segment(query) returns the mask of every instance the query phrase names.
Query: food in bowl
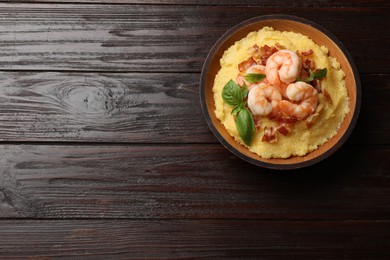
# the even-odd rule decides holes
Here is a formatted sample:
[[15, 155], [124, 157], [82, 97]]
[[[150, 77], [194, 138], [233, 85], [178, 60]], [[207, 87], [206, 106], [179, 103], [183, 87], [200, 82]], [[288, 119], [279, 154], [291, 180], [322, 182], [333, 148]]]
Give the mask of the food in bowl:
[[337, 60], [330, 55], [326, 46], [320, 46], [308, 37], [296, 32], [274, 30], [272, 27], [264, 27], [258, 31], [251, 32], [244, 38], [236, 42], [225, 51], [220, 61], [221, 68], [215, 77], [213, 89], [215, 106], [215, 114], [232, 137], [251, 151], [264, 158], [288, 158], [292, 156], [303, 156], [316, 149], [335, 135], [349, 110], [349, 104], [348, 93], [344, 79], [345, 74]]

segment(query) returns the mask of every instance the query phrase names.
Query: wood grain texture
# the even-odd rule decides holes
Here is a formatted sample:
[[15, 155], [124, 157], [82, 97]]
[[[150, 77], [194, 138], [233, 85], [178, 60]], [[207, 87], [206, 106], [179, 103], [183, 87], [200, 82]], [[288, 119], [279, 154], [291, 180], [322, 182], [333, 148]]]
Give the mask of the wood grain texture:
[[373, 7], [384, 6], [389, 6], [389, 2], [384, 0], [315, 0], [307, 1], [303, 0], [299, 1], [269, 0], [0, 0], [0, 2], [39, 3], [62, 3], [66, 4], [71, 3], [82, 4], [80, 3], [101, 4], [147, 4], [152, 5], [156, 4], [161, 5], [161, 4], [168, 5], [184, 5], [229, 6], [263, 6], [267, 7], [271, 6], [280, 7], [322, 7], [326, 6], [335, 7], [344, 7], [348, 6], [355, 7], [369, 6]]
[[[390, 75], [374, 76], [375, 75], [366, 77], [361, 75], [362, 87], [362, 102], [360, 114], [356, 127], [350, 138], [353, 143], [378, 143], [389, 144], [390, 138], [389, 131], [390, 133], [390, 118], [388, 106], [390, 95]], [[373, 86], [378, 86], [381, 90], [377, 89]], [[387, 80], [382, 81], [382, 76]], [[387, 129], [383, 133], [382, 129]]]
[[[284, 7], [286, 8], [235, 6], [137, 5], [86, 5], [14, 4], [0, 3], [0, 31], [2, 42], [0, 49], [0, 70], [66, 70], [99, 71], [200, 72], [205, 57], [216, 40], [231, 27], [247, 19], [261, 15], [279, 13], [295, 15], [314, 21], [325, 27], [343, 42], [354, 58], [360, 71], [366, 73], [390, 73], [388, 64], [389, 50], [388, 46], [389, 34], [378, 35], [378, 31], [387, 32], [390, 17], [388, 16], [389, 8], [358, 7], [332, 8], [328, 7], [316, 8]], [[348, 28], [358, 28], [358, 30], [352, 30]]]
[[[199, 74], [183, 73], [68, 73], [46, 72], [1, 72], [0, 77], [0, 141], [37, 142], [89, 142], [140, 143], [218, 143], [207, 125], [201, 110], [199, 98]], [[387, 110], [387, 101], [390, 97], [390, 75], [362, 75], [363, 102], [359, 121], [349, 142], [357, 144], [390, 144], [390, 121], [389, 114], [382, 112]]]
[[122, 74], [66, 73], [28, 73], [24, 72], [12, 73], [0, 73], [0, 139], [4, 141], [58, 141], [117, 142], [153, 143], [176, 142], [207, 142], [214, 139], [207, 126], [202, 114], [199, 99], [199, 74], [144, 74], [140, 73]]
[[281, 172], [263, 169], [249, 164], [237, 158], [220, 145], [200, 145], [100, 146], [16, 145], [0, 145], [0, 217], [7, 218], [33, 217], [42, 218], [245, 218], [288, 219], [378, 219], [387, 220], [390, 215], [390, 179], [389, 146], [346, 146], [331, 157], [315, 166], [293, 171]]
[[[390, 164], [388, 159], [390, 155], [388, 102], [390, 86], [389, 47], [389, 2], [381, 0], [314, 0], [310, 1], [254, 0], [36, 0], [0, 1], [0, 259], [194, 259], [259, 259], [263, 258], [300, 259], [390, 259]], [[300, 170], [280, 172], [255, 167], [235, 157], [217, 142], [205, 122], [199, 103], [199, 73], [206, 55], [216, 40], [231, 27], [242, 21], [256, 16], [276, 13], [297, 15], [322, 25], [338, 37], [351, 53], [361, 73], [363, 94], [361, 115], [356, 128], [346, 145], [329, 158], [317, 165]]]
[[60, 220], [56, 221], [44, 220], [3, 221], [0, 230], [0, 258], [5, 259], [12, 259], [24, 257], [31, 259], [56, 259], [66, 256], [71, 259], [110, 259], [187, 259], [191, 258], [212, 259], [255, 259], [270, 258], [307, 259], [388, 259], [390, 255], [388, 248], [390, 247], [390, 223], [386, 221], [369, 222], [365, 221], [319, 221], [305, 222], [248, 220], [244, 221], [228, 220], [107, 220]]

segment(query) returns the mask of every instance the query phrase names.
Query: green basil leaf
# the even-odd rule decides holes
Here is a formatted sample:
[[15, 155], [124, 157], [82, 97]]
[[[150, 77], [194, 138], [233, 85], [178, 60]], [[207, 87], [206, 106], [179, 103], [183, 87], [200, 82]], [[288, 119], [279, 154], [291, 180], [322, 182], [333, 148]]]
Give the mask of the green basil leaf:
[[244, 76], [245, 80], [246, 80], [251, 83], [254, 83], [259, 81], [263, 79], [264, 77], [265, 79], [265, 74], [249, 73]]
[[321, 79], [326, 77], [327, 73], [327, 68], [323, 68], [325, 69], [322, 69], [318, 71], [314, 74], [314, 78], [317, 79]]
[[255, 131], [255, 127], [254, 122], [252, 115], [248, 109], [244, 108], [240, 110], [239, 111], [236, 118], [236, 123], [237, 129], [241, 138], [247, 146], [251, 145], [254, 135]]
[[245, 83], [245, 81], [241, 90], [243, 99], [245, 99], [247, 97], [249, 92], [247, 87]]
[[231, 112], [231, 114], [233, 114], [238, 113], [241, 109], [245, 108], [246, 104], [246, 102], [243, 102], [239, 104], [240, 105], [235, 106]]
[[310, 74], [308, 78], [304, 79], [297, 78], [297, 81], [310, 82], [314, 80], [314, 75], [315, 75], [311, 69], [309, 72]]
[[301, 79], [297, 78], [297, 81], [311, 82], [312, 81], [315, 79], [321, 79], [326, 77], [327, 73], [327, 68], [325, 68], [320, 70], [319, 70], [315, 73], [314, 74], [312, 70], [309, 71], [310, 74], [309, 77], [305, 79]]
[[230, 80], [224, 87], [222, 91], [222, 97], [224, 101], [225, 102], [230, 105], [235, 106], [239, 105], [242, 102], [243, 98], [241, 90], [237, 83], [232, 80]]
[[240, 111], [241, 109], [240, 105], [236, 105], [238, 106], [235, 106], [231, 112], [231, 114], [234, 114]]

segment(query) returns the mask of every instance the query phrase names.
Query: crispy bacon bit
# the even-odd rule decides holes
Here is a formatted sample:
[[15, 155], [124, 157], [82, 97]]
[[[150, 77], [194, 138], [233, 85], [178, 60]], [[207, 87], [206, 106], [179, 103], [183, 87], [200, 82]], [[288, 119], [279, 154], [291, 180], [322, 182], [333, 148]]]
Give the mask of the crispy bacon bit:
[[268, 57], [264, 55], [262, 56], [261, 57], [261, 65], [266, 66], [267, 61], [269, 57]]
[[[261, 64], [265, 66], [268, 58], [274, 53], [278, 51], [279, 50], [275, 47], [271, 47], [267, 45], [262, 46], [261, 49], [256, 43], [255, 45], [249, 48], [248, 51], [248, 52], [252, 57], [255, 61], [257, 63]], [[239, 70], [241, 71], [240, 68], [239, 66]], [[279, 46], [282, 47], [284, 46]]]
[[318, 80], [316, 79], [315, 79], [309, 83], [319, 92], [317, 93], [322, 93], [322, 89], [320, 84]]
[[254, 122], [255, 120], [255, 126], [257, 130], [259, 130], [261, 125], [261, 118], [257, 116], [256, 115], [253, 119]]
[[271, 127], [264, 126], [264, 134], [262, 138], [262, 141], [265, 142], [273, 143], [277, 142], [276, 128], [271, 126]]
[[239, 64], [238, 63], [238, 68], [240, 72], [244, 72], [252, 66], [257, 64], [255, 60], [254, 61], [253, 57], [252, 57], [248, 58], [248, 59], [244, 61]]
[[278, 120], [279, 122], [284, 123], [290, 124], [295, 123], [299, 121], [299, 119], [289, 116], [285, 115], [281, 116]]
[[299, 78], [301, 79], [305, 79], [309, 77], [309, 72], [304, 69], [301, 69], [299, 74]]
[[286, 123], [282, 123], [277, 129], [280, 133], [286, 136], [287, 135], [291, 132], [291, 130], [290, 126]]
[[323, 92], [325, 100], [329, 103], [332, 104], [332, 100], [329, 94], [325, 89]]
[[261, 56], [261, 64], [265, 66], [268, 59], [271, 55], [278, 51], [279, 50], [275, 47], [271, 47], [267, 45], [264, 45], [260, 50], [262, 55]]
[[309, 51], [303, 51], [300, 53], [304, 56], [308, 56], [312, 54], [313, 54], [313, 53], [312, 49], [307, 50]]
[[248, 49], [248, 53], [253, 57], [256, 59], [256, 58], [259, 59], [261, 55], [259, 46], [256, 43], [255, 45]]
[[315, 66], [315, 64], [314, 60], [306, 58], [304, 58], [302, 65], [305, 70], [308, 71], [311, 69], [312, 70], [314, 70]]

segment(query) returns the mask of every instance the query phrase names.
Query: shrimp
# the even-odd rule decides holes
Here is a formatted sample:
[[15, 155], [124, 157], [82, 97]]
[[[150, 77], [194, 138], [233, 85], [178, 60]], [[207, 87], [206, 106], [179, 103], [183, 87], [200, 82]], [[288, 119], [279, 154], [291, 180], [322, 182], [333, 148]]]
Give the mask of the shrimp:
[[265, 71], [266, 77], [269, 83], [276, 86], [280, 87], [283, 93], [288, 84], [294, 82], [299, 74], [302, 66], [300, 59], [296, 53], [290, 50], [280, 50], [273, 54], [269, 57], [266, 63]]
[[306, 117], [315, 111], [317, 105], [318, 99], [318, 93], [316, 89], [309, 84], [302, 82], [294, 82], [296, 83], [289, 84], [286, 89], [286, 97], [292, 101], [285, 100], [279, 101], [279, 107], [282, 113], [287, 115], [298, 119], [302, 119]]
[[254, 73], [255, 74], [265, 74], [265, 66], [261, 65], [257, 65], [259, 64], [252, 66], [246, 70], [246, 74]]
[[253, 115], [257, 115], [275, 117], [279, 116], [280, 112], [279, 103], [282, 99], [282, 97], [278, 89], [268, 84], [263, 83], [257, 84], [253, 86], [248, 95], [248, 106], [251, 111]]
[[[253, 65], [244, 71], [244, 73], [242, 73], [238, 74], [236, 81], [241, 86], [245, 85], [243, 84], [245, 83], [248, 88], [248, 90], [251, 90], [252, 86], [256, 85], [256, 83], [253, 83], [249, 82], [245, 79], [245, 75], [250, 74], [265, 74], [265, 66], [255, 64], [257, 65]], [[262, 81], [262, 82], [266, 81], [265, 77]]]
[[[243, 73], [238, 74], [237, 79], [236, 78], [238, 85], [243, 86], [245, 82], [245, 84], [248, 88], [248, 90], [251, 90], [254, 85], [258, 84], [258, 82], [253, 83], [249, 82], [245, 79], [245, 75], [250, 74], [265, 74], [265, 67], [262, 65], [257, 65], [257, 64], [250, 67]], [[262, 82], [267, 83], [267, 81], [265, 78], [260, 81]]]

